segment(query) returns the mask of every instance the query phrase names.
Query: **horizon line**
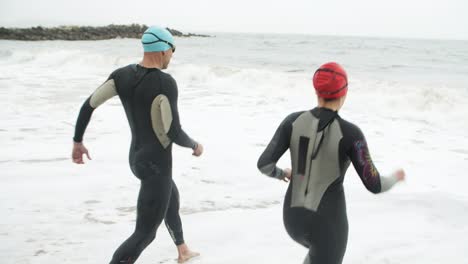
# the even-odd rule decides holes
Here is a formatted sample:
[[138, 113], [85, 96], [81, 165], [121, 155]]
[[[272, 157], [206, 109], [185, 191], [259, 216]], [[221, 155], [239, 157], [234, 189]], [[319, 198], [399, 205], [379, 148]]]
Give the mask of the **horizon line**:
[[[209, 33], [218, 34], [216, 33], [225, 34], [245, 34], [252, 35], [256, 34], [277, 35], [298, 35], [307, 36], [330, 37], [360, 38], [379, 39], [390, 39], [413, 40], [420, 40], [443, 41], [468, 41], [468, 37], [464, 38], [447, 37], [443, 37], [437, 38], [438, 37], [420, 36], [406, 36], [384, 35], [377, 35], [371, 34], [367, 35], [359, 34], [330, 34], [307, 32], [286, 32], [278, 31], [280, 32], [258, 31], [249, 31], [227, 30], [223, 31], [213, 30], [190, 30], [185, 31], [175, 27], [165, 26], [168, 28], [179, 31], [183, 32], [185, 34], [194, 34]], [[97, 25], [75, 24], [71, 23], [69, 24], [59, 24], [51, 26], [46, 26], [39, 24], [27, 26], [6, 26], [0, 25], [0, 27], [11, 29], [25, 29], [39, 27], [45, 28], [68, 27], [104, 27], [114, 25], [122, 26], [139, 25], [144, 25], [149, 26], [144, 23], [130, 23], [126, 24], [122, 23], [109, 23]]]

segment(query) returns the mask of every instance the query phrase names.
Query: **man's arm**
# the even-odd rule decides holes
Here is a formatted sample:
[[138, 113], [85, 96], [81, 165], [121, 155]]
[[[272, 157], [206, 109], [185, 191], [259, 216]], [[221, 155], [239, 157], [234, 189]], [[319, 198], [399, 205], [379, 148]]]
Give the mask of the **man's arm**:
[[97, 88], [95, 92], [84, 102], [79, 113], [75, 127], [75, 134], [73, 138], [74, 144], [72, 152], [72, 158], [74, 163], [80, 164], [84, 163], [82, 158], [83, 154], [87, 155], [88, 159], [91, 159], [86, 148], [82, 143], [84, 134], [87, 127], [91, 118], [93, 111], [102, 104], [117, 94], [115, 83], [113, 79], [109, 78], [107, 81]]
[[169, 76], [164, 84], [165, 95], [167, 96], [167, 102], [166, 107], [162, 107], [162, 111], [163, 116], [167, 116], [166, 120], [164, 126], [168, 127], [167, 135], [171, 140], [173, 142], [180, 146], [190, 148], [194, 150], [198, 148], [197, 147], [198, 143], [189, 137], [182, 128], [180, 123], [180, 119], [178, 111], [178, 90], [177, 85], [174, 79]]
[[91, 118], [93, 111], [98, 107], [111, 98], [117, 94], [115, 86], [115, 83], [113, 79], [108, 79], [107, 81], [97, 88], [95, 92], [84, 102], [82, 106], [76, 123], [75, 130], [74, 142], [80, 143], [83, 139], [83, 136]]

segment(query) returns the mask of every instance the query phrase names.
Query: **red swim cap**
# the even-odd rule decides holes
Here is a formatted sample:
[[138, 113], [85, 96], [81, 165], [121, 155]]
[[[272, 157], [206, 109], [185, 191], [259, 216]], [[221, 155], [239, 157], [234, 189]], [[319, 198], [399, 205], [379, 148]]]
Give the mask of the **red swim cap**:
[[320, 97], [328, 99], [340, 98], [346, 95], [348, 88], [347, 74], [343, 68], [338, 64], [334, 62], [330, 62], [321, 66], [315, 73], [313, 77], [313, 85], [316, 91], [316, 94]]

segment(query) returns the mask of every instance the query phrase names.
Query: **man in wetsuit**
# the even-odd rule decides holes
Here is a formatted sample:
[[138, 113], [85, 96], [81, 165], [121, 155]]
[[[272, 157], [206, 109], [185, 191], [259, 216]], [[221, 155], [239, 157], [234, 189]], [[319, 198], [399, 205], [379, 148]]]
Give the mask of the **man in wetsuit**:
[[[381, 176], [373, 164], [364, 135], [357, 126], [341, 118], [338, 113], [344, 102], [348, 88], [347, 75], [343, 68], [336, 63], [328, 63], [321, 66], [314, 74], [313, 82], [318, 98], [318, 107], [311, 110], [293, 113], [286, 117], [280, 125], [266, 149], [258, 160], [258, 167], [263, 174], [290, 182], [285, 198], [283, 211], [285, 227], [289, 235], [297, 242], [309, 249], [304, 264], [338, 264], [342, 263], [347, 244], [348, 226], [343, 182], [346, 171], [351, 161], [366, 188], [373, 193], [380, 193], [389, 190], [399, 181], [404, 180], [405, 174], [403, 170], [399, 170], [387, 177]], [[282, 169], [276, 166], [277, 162], [288, 148], [290, 150], [292, 169]]]
[[179, 252], [179, 264], [199, 254], [190, 250], [184, 242], [181, 220], [179, 214], [179, 194], [176, 186], [172, 178], [172, 142], [184, 147], [191, 148], [194, 156], [200, 156], [203, 151], [203, 146], [190, 138], [182, 129], [180, 124], [177, 101], [178, 97], [178, 91], [176, 83], [172, 76], [160, 70], [167, 68], [175, 49], [173, 37], [169, 31], [160, 27], [150, 27], [143, 33], [142, 40], [144, 51], [143, 60], [138, 64], [129, 65], [115, 70], [110, 76], [83, 104], [76, 124], [72, 157], [74, 163], [83, 164], [83, 154], [89, 156], [88, 151], [82, 142], [84, 133], [94, 110], [103, 103], [114, 96], [118, 95], [124, 107], [131, 130], [132, 136], [129, 159], [131, 169], [135, 176], [141, 181], [141, 185], [137, 205], [137, 215], [135, 232], [114, 252], [111, 264], [123, 263], [127, 264], [134, 263], [141, 253], [154, 239], [159, 226], [163, 219]]

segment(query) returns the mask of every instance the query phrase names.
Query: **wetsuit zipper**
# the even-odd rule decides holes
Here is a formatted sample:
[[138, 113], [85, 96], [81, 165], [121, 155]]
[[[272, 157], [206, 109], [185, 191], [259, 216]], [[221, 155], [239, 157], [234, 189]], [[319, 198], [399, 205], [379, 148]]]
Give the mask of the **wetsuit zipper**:
[[[135, 104], [136, 104], [134, 100], [135, 100], [135, 95], [134, 97], [135, 90], [137, 87], [143, 80], [150, 71], [151, 70], [145, 69], [145, 71], [143, 75], [139, 78], [132, 88], [132, 100], [135, 106]], [[135, 109], [133, 109], [132, 114], [133, 121], [134, 120], [136, 120], [136, 116]], [[138, 149], [139, 144], [138, 140], [137, 142], [138, 136], [136, 140], [135, 138], [135, 145]]]
[[[321, 136], [319, 143], [316, 150], [314, 151], [313, 152], [311, 156], [308, 176], [306, 186], [305, 195], [309, 194], [308, 193], [308, 189], [310, 180], [310, 173], [312, 169], [312, 165], [313, 161], [316, 157], [317, 156], [323, 141], [325, 132], [325, 129], [324, 129]], [[314, 142], [314, 147], [315, 145], [315, 140]]]

